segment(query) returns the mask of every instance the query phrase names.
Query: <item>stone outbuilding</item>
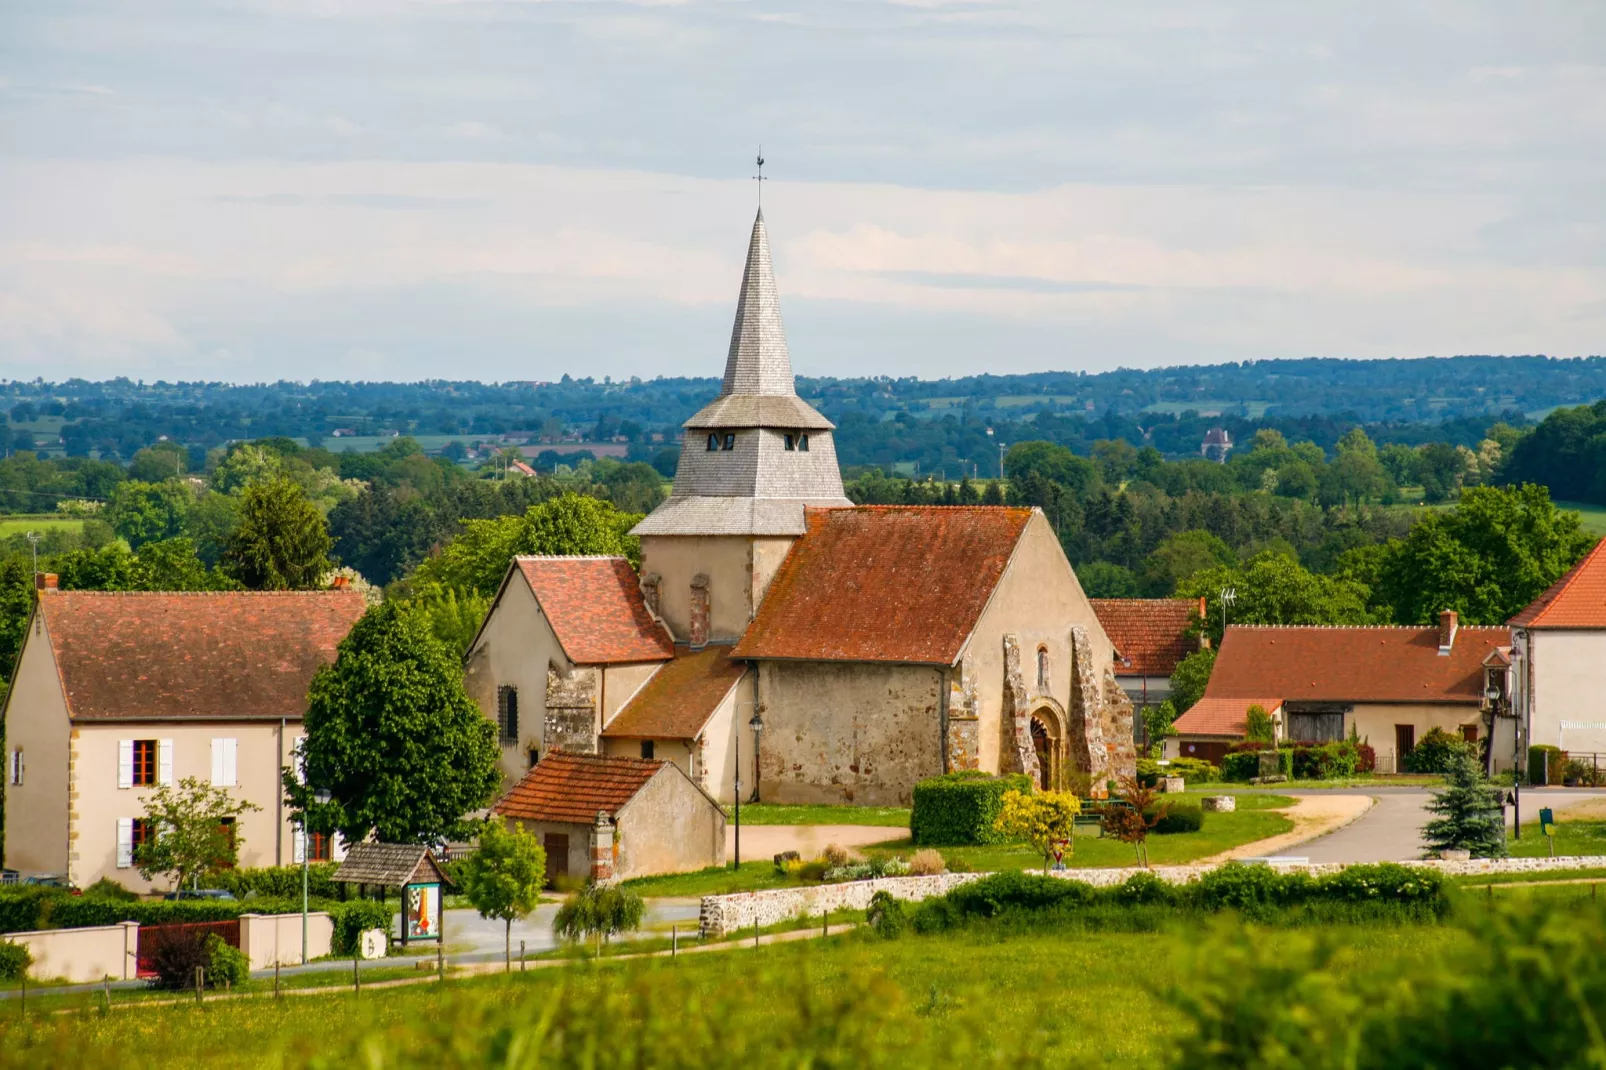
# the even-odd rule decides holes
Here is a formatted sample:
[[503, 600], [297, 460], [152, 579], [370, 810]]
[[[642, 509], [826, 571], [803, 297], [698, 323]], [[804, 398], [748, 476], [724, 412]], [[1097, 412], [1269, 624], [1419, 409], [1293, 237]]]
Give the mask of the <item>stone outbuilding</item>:
[[575, 877], [608, 880], [703, 869], [725, 864], [725, 816], [720, 806], [672, 762], [629, 757], [576, 754], [559, 751], [548, 754], [491, 808], [493, 814], [521, 824], [540, 838], [546, 851], [548, 878]]

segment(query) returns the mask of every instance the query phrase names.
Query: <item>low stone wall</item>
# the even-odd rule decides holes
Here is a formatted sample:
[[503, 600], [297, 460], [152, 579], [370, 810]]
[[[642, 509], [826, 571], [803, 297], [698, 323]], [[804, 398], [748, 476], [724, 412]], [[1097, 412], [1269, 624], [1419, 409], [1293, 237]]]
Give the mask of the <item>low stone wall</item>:
[[[886, 891], [897, 899], [916, 901], [938, 896], [989, 874], [961, 873], [932, 876], [898, 877], [703, 897], [701, 902], [700, 931], [704, 938], [715, 938], [756, 925], [763, 927], [836, 909], [866, 909], [876, 891]], [[1561, 858], [1479, 859], [1463, 861], [1421, 860], [1400, 863], [1437, 870], [1451, 877], [1606, 868], [1606, 855]], [[1205, 865], [1158, 866], [1149, 869], [1129, 868], [1070, 869], [1049, 875], [1098, 887], [1117, 886], [1136, 874], [1147, 873], [1171, 884], [1185, 884], [1226, 863]], [[1303, 871], [1315, 876], [1341, 872], [1353, 863], [1318, 864], [1270, 862], [1279, 871]]]
[[[247, 956], [252, 970], [266, 969], [277, 963], [284, 966], [302, 964], [302, 914], [295, 913], [279, 915], [243, 914], [240, 918], [240, 950]], [[332, 947], [333, 921], [326, 912], [312, 912], [307, 915], [307, 948], [309, 961], [328, 955]]]
[[28, 971], [30, 977], [41, 979], [58, 979], [77, 983], [132, 979], [137, 976], [138, 922], [124, 922], [115, 925], [25, 932], [7, 934], [3, 939], [29, 948], [33, 961]]

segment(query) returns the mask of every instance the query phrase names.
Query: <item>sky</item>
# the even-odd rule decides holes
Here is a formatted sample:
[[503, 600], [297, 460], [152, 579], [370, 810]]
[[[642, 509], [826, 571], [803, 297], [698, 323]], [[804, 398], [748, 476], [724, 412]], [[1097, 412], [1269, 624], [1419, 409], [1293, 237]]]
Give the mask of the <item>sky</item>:
[[576, 0], [3, 0], [0, 4], [0, 377], [182, 379], [538, 379], [720, 374], [757, 193], [753, 155], [764, 147], [763, 200], [794, 366], [800, 374], [921, 376], [1138, 367], [1282, 357], [1606, 352], [1606, 4], [1580, 2], [1307, 2], [932, 0]]

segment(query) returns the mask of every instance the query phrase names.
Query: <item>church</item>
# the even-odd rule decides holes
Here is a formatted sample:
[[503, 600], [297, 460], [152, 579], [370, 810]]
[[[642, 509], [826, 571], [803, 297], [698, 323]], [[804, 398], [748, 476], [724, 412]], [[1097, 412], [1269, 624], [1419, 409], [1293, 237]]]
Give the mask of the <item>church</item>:
[[466, 660], [467, 688], [498, 729], [509, 784], [554, 750], [672, 761], [718, 800], [907, 806], [917, 781], [957, 769], [1025, 773], [1044, 787], [1096, 792], [1134, 768], [1132, 705], [1116, 681], [1112, 646], [1046, 518], [1037, 509], [981, 506], [854, 506], [844, 493], [829, 421], [796, 393], [762, 211], [754, 221], [720, 393], [686, 422], [672, 494], [633, 530], [642, 545], [639, 571], [623, 558], [523, 557], [514, 560]]

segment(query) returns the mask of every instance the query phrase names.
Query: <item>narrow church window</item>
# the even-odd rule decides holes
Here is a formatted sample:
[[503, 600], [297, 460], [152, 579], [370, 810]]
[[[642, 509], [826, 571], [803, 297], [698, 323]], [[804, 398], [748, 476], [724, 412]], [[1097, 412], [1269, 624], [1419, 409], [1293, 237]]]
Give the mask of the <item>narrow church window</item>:
[[711, 452], [719, 449], [719, 436], [716, 434], [709, 434], [707, 442], [707, 450]]
[[1037, 684], [1040, 691], [1048, 691], [1049, 683], [1049, 676], [1048, 653], [1046, 647], [1039, 647], [1037, 654]]
[[793, 451], [795, 448], [794, 436], [790, 434], [786, 434], [783, 436], [784, 440], [784, 449], [787, 451]]
[[805, 452], [809, 451], [809, 437], [806, 433], [799, 436], [798, 447], [799, 450]]
[[528, 765], [531, 769], [540, 761], [540, 753], [539, 749], [535, 747], [531, 747], [528, 751]]
[[735, 437], [734, 433], [727, 433], [724, 437], [723, 449], [727, 451], [734, 450], [735, 444]]
[[518, 700], [516, 687], [504, 686], [498, 689], [498, 717], [499, 739], [504, 744], [517, 743], [519, 735]]
[[641, 753], [641, 758], [650, 760], [654, 758], [655, 754], [655, 741], [651, 740], [642, 740], [640, 749]]

